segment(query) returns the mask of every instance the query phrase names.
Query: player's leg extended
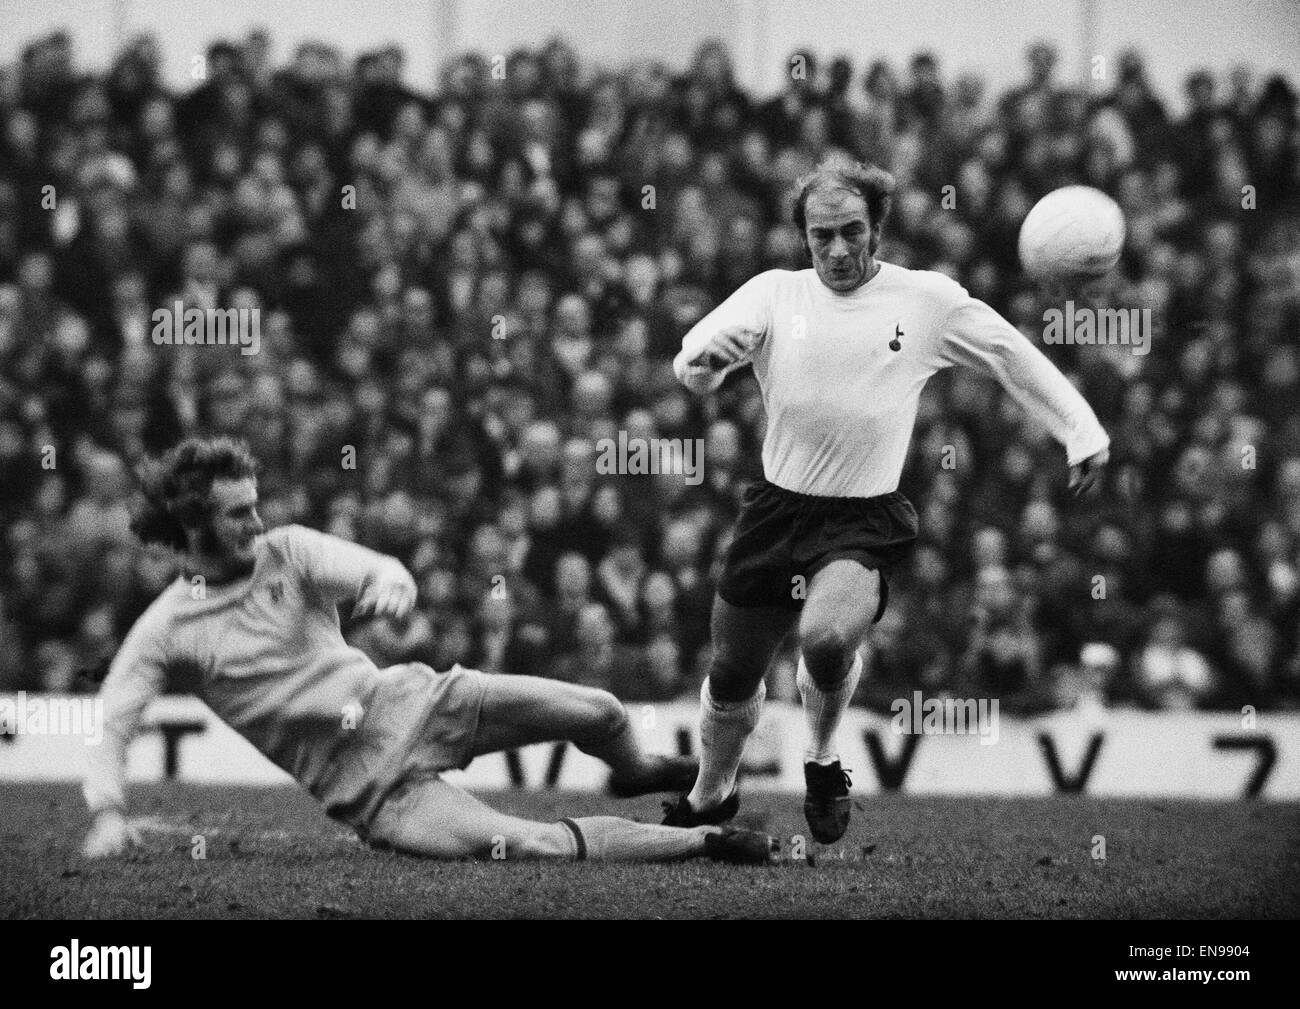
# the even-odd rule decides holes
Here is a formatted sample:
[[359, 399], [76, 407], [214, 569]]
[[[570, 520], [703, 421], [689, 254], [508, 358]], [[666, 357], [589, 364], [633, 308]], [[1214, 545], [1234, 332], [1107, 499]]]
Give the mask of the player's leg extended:
[[808, 760], [828, 761], [835, 758], [834, 743], [835, 731], [861, 676], [862, 662], [858, 649], [867, 636], [878, 609], [880, 594], [880, 576], [878, 571], [864, 567], [855, 560], [834, 560], [814, 575], [799, 622], [800, 662], [797, 677], [809, 720], [810, 738]]
[[880, 596], [880, 574], [850, 559], [834, 560], [814, 575], [799, 623], [800, 657], [796, 680], [802, 699], [809, 739], [805, 755], [805, 774], [809, 790], [804, 809], [814, 836], [823, 843], [839, 839], [847, 828], [849, 816], [848, 780], [840, 766], [835, 741], [837, 728], [862, 675], [862, 659], [857, 649], [866, 636], [877, 612]]
[[496, 811], [465, 791], [439, 777], [430, 776], [402, 784], [383, 804], [371, 824], [368, 837], [370, 844], [430, 858], [533, 859], [631, 861], [668, 861], [703, 856], [738, 862], [760, 863], [772, 860], [774, 840], [756, 832], [722, 833], [716, 827], [676, 828], [648, 825], [608, 816], [574, 818], [554, 823], [529, 821]]
[[622, 796], [657, 791], [672, 791], [687, 788], [695, 777], [696, 763], [694, 759], [645, 754], [640, 748], [624, 705], [607, 691], [537, 677], [501, 675], [488, 678], [479, 723], [472, 752], [476, 756], [545, 741], [570, 740], [583, 752], [602, 760], [612, 768], [611, 789]]
[[756, 726], [764, 697], [763, 678], [775, 651], [796, 618], [795, 611], [770, 607], [741, 608], [715, 596], [711, 627], [713, 656], [701, 693], [701, 738], [702, 748], [700, 772], [686, 799], [690, 810], [701, 812], [717, 807], [732, 795], [745, 741]]

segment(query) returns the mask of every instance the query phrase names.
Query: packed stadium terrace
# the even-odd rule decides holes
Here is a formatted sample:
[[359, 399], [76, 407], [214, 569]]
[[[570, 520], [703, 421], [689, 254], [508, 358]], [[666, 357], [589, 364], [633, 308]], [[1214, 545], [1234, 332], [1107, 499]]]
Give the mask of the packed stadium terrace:
[[[737, 85], [726, 49], [707, 43], [680, 76], [657, 62], [592, 67], [561, 39], [499, 59], [471, 53], [448, 64], [431, 93], [406, 86], [400, 49], [369, 52], [348, 65], [334, 48], [308, 43], [275, 67], [265, 33], [210, 46], [201, 78], [185, 93], [160, 84], [158, 41], [140, 37], [102, 74], [79, 72], [66, 35], [42, 38], [0, 72], [0, 689], [94, 690], [93, 671], [176, 569], [174, 557], [137, 545], [128, 531], [136, 461], [193, 433], [242, 435], [260, 456], [266, 525], [302, 522], [397, 555], [417, 574], [422, 603], [405, 626], [368, 624], [352, 636], [382, 664], [412, 659], [605, 685], [630, 702], [693, 696], [707, 662], [710, 597], [742, 485], [756, 475], [764, 421], [756, 383], [746, 371], [706, 400], [677, 386], [669, 362], [689, 324], [758, 271], [805, 266], [788, 207], [793, 180], [835, 149], [888, 167], [900, 181], [881, 257], [954, 276], [1038, 341], [1046, 302], [1022, 277], [1014, 255], [1017, 226], [1038, 195], [1072, 181], [1103, 187], [1122, 203], [1130, 226], [1117, 304], [1152, 308], [1158, 325], [1149, 355], [1120, 346], [1044, 347], [1081, 386], [1115, 441], [1108, 490], [1089, 502], [1067, 498], [1062, 453], [990, 382], [956, 370], [935, 378], [926, 394], [902, 488], [918, 504], [924, 537], [907, 569], [894, 572], [890, 611], [876, 630], [859, 703], [881, 708], [914, 690], [1000, 698], [1008, 713], [1098, 704], [1170, 708], [1295, 707], [1300, 694], [1300, 222], [1296, 93], [1285, 79], [1193, 74], [1175, 103], [1152, 93], [1140, 54], [1124, 52], [1092, 96], [1062, 85], [1050, 47], [1030, 49], [1022, 85], [992, 96], [977, 75], [950, 76], [928, 52], [897, 65], [796, 53], [786, 90], [761, 100]], [[258, 310], [259, 347], [156, 345], [154, 311], [183, 305]], [[595, 444], [622, 431], [630, 438], [704, 439], [703, 476], [599, 473]], [[789, 655], [770, 672], [770, 697], [794, 697]]]

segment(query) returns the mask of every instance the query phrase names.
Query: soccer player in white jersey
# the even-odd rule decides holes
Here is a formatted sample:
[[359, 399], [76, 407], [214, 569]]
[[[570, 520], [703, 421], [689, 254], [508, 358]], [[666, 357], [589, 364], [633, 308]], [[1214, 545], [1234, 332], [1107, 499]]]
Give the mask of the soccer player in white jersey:
[[944, 274], [902, 268], [875, 258], [894, 185], [892, 176], [878, 168], [837, 159], [824, 162], [800, 182], [793, 212], [813, 268], [767, 271], [749, 280], [688, 332], [673, 365], [680, 381], [697, 394], [711, 394], [731, 371], [750, 363], [758, 380], [768, 420], [762, 453], [764, 479], [747, 488], [711, 616], [713, 659], [701, 692], [702, 767], [692, 788], [666, 809], [665, 824], [722, 823], [738, 810], [736, 777], [744, 743], [760, 718], [766, 668], [782, 639], [796, 624], [800, 653], [797, 677], [810, 739], [805, 754], [805, 814], [814, 838], [825, 843], [841, 838], [849, 823], [849, 780], [835, 749], [834, 734], [862, 673], [859, 646], [888, 603], [887, 569], [906, 557], [917, 534], [917, 514], [898, 488], [922, 389], [930, 376], [951, 365], [966, 365], [991, 376], [1066, 449], [1072, 490], [1090, 489], [1108, 458], [1109, 439], [1082, 396], [1039, 350], [997, 313]]
[[337, 606], [349, 606], [354, 616], [403, 617], [417, 597], [414, 580], [400, 562], [350, 542], [295, 525], [264, 532], [257, 509], [256, 462], [243, 444], [227, 439], [189, 439], [145, 467], [141, 475], [146, 506], [133, 526], [139, 537], [184, 551], [184, 570], [136, 622], [113, 660], [103, 687], [105, 738], [93, 753], [82, 791], [95, 819], [82, 850], [89, 858], [119, 854], [133, 841], [124, 803], [125, 752], [149, 701], [162, 690], [169, 670], [184, 668], [198, 677], [200, 697], [222, 718], [321, 802], [329, 816], [349, 825], [373, 845], [433, 858], [487, 857], [661, 861], [701, 856], [758, 864], [773, 860], [776, 840], [753, 831], [672, 828], [604, 816], [535, 823], [497, 812], [442, 777], [440, 772], [465, 766], [477, 755], [547, 740], [566, 739], [612, 766], [611, 790], [627, 795], [686, 788], [695, 773], [694, 760], [643, 755], [621, 702], [604, 691], [526, 676], [491, 675], [457, 666], [442, 674], [416, 662], [381, 670], [342, 636]]

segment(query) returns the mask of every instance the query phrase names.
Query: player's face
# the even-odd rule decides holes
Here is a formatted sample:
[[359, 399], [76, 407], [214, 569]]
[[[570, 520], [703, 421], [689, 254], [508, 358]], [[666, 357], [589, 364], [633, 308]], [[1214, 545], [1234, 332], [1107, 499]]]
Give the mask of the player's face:
[[820, 188], [809, 194], [805, 207], [806, 232], [805, 236], [817, 275], [826, 286], [840, 293], [852, 291], [870, 279], [873, 269], [871, 246], [872, 231], [865, 199], [856, 193], [837, 188]]
[[252, 478], [235, 480], [214, 480], [210, 494], [211, 516], [202, 538], [201, 548], [203, 553], [219, 561], [232, 572], [245, 573], [252, 570], [255, 560], [255, 540], [265, 530], [257, 510], [258, 499], [256, 483]]

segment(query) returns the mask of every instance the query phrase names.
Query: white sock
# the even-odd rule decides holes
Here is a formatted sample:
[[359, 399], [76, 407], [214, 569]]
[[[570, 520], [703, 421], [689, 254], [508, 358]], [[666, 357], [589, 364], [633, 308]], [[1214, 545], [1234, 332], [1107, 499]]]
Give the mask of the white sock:
[[680, 828], [638, 823], [611, 816], [569, 818], [560, 822], [572, 833], [573, 857], [579, 860], [606, 861], [672, 861], [697, 856], [704, 852], [704, 838], [718, 828], [712, 827]]
[[757, 724], [766, 692], [765, 685], [761, 680], [755, 694], [745, 701], [730, 703], [716, 701], [711, 694], [709, 681], [706, 677], [701, 690], [701, 718], [700, 729], [702, 748], [700, 768], [696, 781], [688, 796], [692, 809], [699, 810], [717, 805], [729, 795], [735, 786], [736, 778], [745, 743]]
[[860, 653], [855, 653], [853, 665], [845, 678], [835, 690], [829, 692], [822, 690], [811, 676], [801, 654], [798, 662], [796, 682], [801, 695], [810, 742], [805, 752], [805, 761], [829, 765], [840, 758], [835, 746], [835, 735], [844, 712], [857, 687], [863, 671], [863, 661]]

